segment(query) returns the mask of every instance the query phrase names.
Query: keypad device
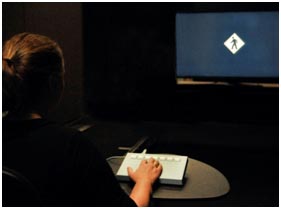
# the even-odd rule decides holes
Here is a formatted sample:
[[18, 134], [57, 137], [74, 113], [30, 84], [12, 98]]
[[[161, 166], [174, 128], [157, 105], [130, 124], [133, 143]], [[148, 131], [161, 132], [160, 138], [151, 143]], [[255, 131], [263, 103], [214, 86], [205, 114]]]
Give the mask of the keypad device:
[[160, 162], [163, 168], [161, 175], [159, 179], [159, 183], [164, 184], [179, 185], [183, 185], [184, 181], [184, 178], [188, 162], [188, 158], [187, 156], [167, 154], [157, 154], [131, 153], [127, 153], [116, 175], [117, 179], [121, 181], [129, 181], [130, 179], [127, 172], [127, 167], [131, 166], [134, 170], [138, 168], [139, 165], [142, 160], [148, 160], [152, 157]]

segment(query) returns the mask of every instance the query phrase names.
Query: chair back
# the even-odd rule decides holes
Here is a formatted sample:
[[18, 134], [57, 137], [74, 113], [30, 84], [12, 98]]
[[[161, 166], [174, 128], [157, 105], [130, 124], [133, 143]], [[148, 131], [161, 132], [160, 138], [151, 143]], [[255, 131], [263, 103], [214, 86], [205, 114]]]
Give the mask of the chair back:
[[2, 171], [2, 206], [6, 207], [6, 206], [10, 207], [11, 206], [17, 207], [18, 206], [39, 206], [40, 204], [39, 192], [35, 189], [34, 185], [24, 176], [22, 175], [18, 172], [12, 169], [3, 166]]

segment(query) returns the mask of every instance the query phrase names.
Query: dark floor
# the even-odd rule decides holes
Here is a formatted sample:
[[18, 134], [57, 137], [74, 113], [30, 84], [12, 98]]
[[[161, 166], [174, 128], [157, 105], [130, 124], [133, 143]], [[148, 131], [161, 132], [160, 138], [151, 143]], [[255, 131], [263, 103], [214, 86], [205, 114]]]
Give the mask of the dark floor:
[[151, 140], [147, 144], [148, 152], [153, 153], [165, 153], [182, 154], [209, 164], [223, 173], [229, 181], [231, 189], [229, 193], [222, 197], [212, 199], [182, 200], [172, 200], [154, 199], [151, 206], [195, 206], [245, 206], [258, 207], [279, 206], [279, 133], [278, 126], [272, 125], [226, 124], [217, 123], [187, 124], [181, 124], [149, 122], [96, 122], [91, 122], [92, 127], [84, 132], [99, 148], [102, 153], [105, 157], [109, 157], [113, 155], [122, 155], [126, 152], [118, 150], [118, 146], [133, 146], [138, 140], [144, 136], [150, 136]]

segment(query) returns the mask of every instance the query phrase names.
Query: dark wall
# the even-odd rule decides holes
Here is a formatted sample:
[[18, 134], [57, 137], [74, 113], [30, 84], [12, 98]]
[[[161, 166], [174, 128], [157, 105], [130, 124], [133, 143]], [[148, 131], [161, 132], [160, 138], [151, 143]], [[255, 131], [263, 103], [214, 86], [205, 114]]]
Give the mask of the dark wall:
[[80, 3], [2, 3], [2, 10], [3, 13], [2, 18], [3, 31], [2, 32], [3, 42], [15, 34], [23, 32], [29, 32], [42, 34], [50, 37], [59, 43], [63, 50], [65, 59], [66, 75], [66, 84], [65, 89], [61, 103], [55, 111], [51, 113], [50, 118], [62, 122], [70, 120], [77, 117], [82, 114], [83, 103], [82, 99], [83, 89], [82, 83], [83, 61], [82, 56], [83, 52], [82, 45], [82, 11]]
[[144, 114], [143, 110], [155, 105], [157, 105], [160, 110], [162, 106], [158, 106], [159, 102], [165, 103], [169, 102], [168, 98], [174, 81], [173, 69], [174, 61], [170, 58], [174, 56], [174, 50], [173, 46], [174, 38], [170, 26], [173, 21], [173, 15], [166, 15], [166, 8], [156, 8], [153, 6], [149, 7], [140, 5], [131, 7], [133, 6], [121, 4], [85, 4], [83, 8], [84, 14], [84, 26], [85, 48], [87, 52], [85, 55], [86, 67], [85, 76], [86, 102], [88, 105], [88, 110], [96, 115], [107, 116], [115, 116], [123, 118], [135, 117], [135, 115]]
[[267, 10], [278, 9], [278, 4], [243, 3], [112, 3], [84, 3], [83, 7], [85, 56], [85, 100], [88, 112], [96, 117], [105, 118], [185, 121], [194, 120], [199, 121], [210, 120], [255, 122], [259, 121], [278, 122], [278, 88], [267, 89], [259, 87], [233, 85], [229, 86], [196, 86], [180, 87], [176, 85], [175, 74], [175, 12], [180, 11], [196, 12], [213, 11], [230, 11]]
[[249, 88], [232, 86], [228, 87], [199, 87], [177, 88], [175, 81], [175, 32], [174, 20], [176, 11], [210, 11], [241, 10], [269, 10], [278, 8], [278, 3], [269, 4], [263, 3], [248, 3], [244, 4], [223, 3], [219, 4], [209, 3], [76, 3], [3, 3], [3, 41], [17, 33], [27, 31], [47, 35], [59, 42], [64, 51], [66, 66], [66, 86], [62, 101], [57, 110], [50, 115], [52, 119], [63, 121], [70, 120], [82, 114], [85, 102], [87, 112], [94, 116], [99, 118], [169, 120], [183, 121], [196, 120], [200, 121], [205, 120], [263, 121], [278, 122], [278, 89]]

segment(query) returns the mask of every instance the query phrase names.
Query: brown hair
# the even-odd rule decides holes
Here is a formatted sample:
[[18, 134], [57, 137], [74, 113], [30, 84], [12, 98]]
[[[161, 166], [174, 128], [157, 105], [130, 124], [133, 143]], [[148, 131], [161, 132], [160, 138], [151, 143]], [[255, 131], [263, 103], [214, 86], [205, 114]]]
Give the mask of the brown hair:
[[9, 111], [10, 113], [25, 114], [34, 111], [38, 113], [45, 114], [58, 99], [61, 93], [63, 84], [64, 64], [62, 50], [56, 42], [45, 36], [28, 33], [22, 33], [14, 36], [5, 43], [2, 50], [2, 76], [3, 82], [2, 89], [3, 107], [2, 111]]

